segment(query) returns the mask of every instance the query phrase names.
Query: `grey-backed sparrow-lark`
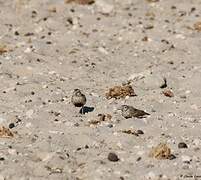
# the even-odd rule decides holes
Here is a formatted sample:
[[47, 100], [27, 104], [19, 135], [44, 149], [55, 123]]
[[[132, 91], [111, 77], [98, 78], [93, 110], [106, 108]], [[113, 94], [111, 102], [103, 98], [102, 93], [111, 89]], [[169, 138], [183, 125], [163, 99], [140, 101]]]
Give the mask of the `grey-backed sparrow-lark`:
[[145, 112], [142, 110], [140, 110], [128, 105], [123, 105], [119, 108], [117, 109], [120, 110], [121, 110], [122, 114], [123, 117], [127, 119], [128, 118], [136, 117], [137, 118], [142, 118], [147, 115], [151, 115], [150, 114]]
[[86, 103], [86, 96], [78, 89], [74, 89], [73, 95], [72, 95], [71, 99], [72, 105], [73, 103], [75, 107], [81, 107], [81, 114], [84, 114], [84, 106]]

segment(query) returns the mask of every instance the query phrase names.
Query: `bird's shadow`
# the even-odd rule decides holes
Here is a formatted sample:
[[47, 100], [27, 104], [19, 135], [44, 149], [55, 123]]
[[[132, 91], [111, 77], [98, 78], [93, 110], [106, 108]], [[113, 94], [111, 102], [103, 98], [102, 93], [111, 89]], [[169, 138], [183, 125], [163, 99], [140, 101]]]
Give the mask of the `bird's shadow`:
[[79, 113], [83, 114], [88, 113], [94, 111], [94, 107], [91, 107], [85, 106], [81, 108], [79, 112]]

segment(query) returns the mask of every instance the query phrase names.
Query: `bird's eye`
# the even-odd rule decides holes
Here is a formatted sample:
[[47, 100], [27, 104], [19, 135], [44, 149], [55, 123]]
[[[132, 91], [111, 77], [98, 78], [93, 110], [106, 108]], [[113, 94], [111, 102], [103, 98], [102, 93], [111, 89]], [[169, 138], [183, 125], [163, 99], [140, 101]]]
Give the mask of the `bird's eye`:
[[125, 105], [123, 109], [126, 110], [127, 110], [127, 107]]
[[78, 95], [78, 96], [82, 94], [78, 91], [77, 93], [76, 91], [76, 95]]

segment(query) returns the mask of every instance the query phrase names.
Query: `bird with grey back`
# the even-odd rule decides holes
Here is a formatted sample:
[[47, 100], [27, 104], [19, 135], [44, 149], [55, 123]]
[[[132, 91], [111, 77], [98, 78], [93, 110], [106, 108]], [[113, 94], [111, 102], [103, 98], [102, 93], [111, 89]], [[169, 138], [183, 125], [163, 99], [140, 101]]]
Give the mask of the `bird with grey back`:
[[82, 93], [80, 89], [74, 89], [73, 94], [71, 98], [71, 100], [72, 104], [76, 107], [81, 107], [81, 114], [84, 114], [84, 106], [86, 103], [86, 96]]
[[121, 110], [122, 116], [127, 119], [128, 118], [136, 117], [137, 118], [142, 118], [148, 115], [150, 115], [150, 114], [142, 110], [137, 109], [132, 106], [127, 105], [123, 105], [119, 108], [117, 109], [120, 110]]

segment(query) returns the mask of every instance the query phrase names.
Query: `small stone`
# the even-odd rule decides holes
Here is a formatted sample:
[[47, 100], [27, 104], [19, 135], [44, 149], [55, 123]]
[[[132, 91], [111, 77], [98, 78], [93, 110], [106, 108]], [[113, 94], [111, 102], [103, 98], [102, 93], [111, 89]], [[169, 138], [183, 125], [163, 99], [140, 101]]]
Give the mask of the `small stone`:
[[145, 25], [144, 28], [145, 29], [149, 30], [147, 29], [153, 29], [155, 27], [151, 24], [147, 24], [149, 25]]
[[75, 127], [79, 127], [80, 125], [78, 122], [74, 124]]
[[153, 3], [154, 2], [158, 2], [160, 0], [147, 0], [147, 2]]
[[10, 123], [9, 126], [10, 130], [11, 129], [15, 127], [15, 124], [14, 123]]
[[185, 99], [188, 97], [185, 95], [180, 95], [180, 98]]
[[119, 160], [118, 156], [114, 153], [113, 154], [112, 152], [108, 154], [108, 160], [114, 162], [120, 161]]
[[17, 36], [20, 34], [18, 33], [20, 32], [16, 31], [13, 33]]
[[79, 147], [75, 150], [78, 151], [79, 151], [83, 148]]
[[170, 160], [176, 159], [176, 156], [173, 154], [172, 154], [167, 158]]
[[137, 133], [139, 135], [141, 135], [145, 133], [141, 130], [137, 130], [136, 134]]
[[65, 0], [64, 1], [66, 4], [70, 3], [74, 3], [84, 5], [90, 5], [94, 3], [96, 1], [92, 0]]
[[181, 148], [179, 149], [184, 148], [188, 148], [187, 144], [183, 142], [181, 142], [178, 144], [178, 148]]
[[161, 84], [160, 88], [162, 89], [167, 87], [167, 80], [164, 76], [163, 81], [164, 81], [163, 84]]
[[6, 159], [4, 157], [0, 157], [0, 161], [4, 161]]
[[108, 124], [107, 126], [108, 128], [112, 128], [113, 126], [113, 124]]
[[143, 158], [139, 157], [135, 160], [138, 161], [139, 161]]

